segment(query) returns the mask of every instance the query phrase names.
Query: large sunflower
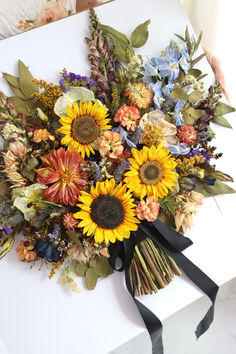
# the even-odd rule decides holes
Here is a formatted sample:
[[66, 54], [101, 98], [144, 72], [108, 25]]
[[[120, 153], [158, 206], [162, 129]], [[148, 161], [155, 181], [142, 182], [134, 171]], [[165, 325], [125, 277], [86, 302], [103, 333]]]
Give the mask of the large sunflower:
[[62, 126], [58, 131], [66, 136], [62, 137], [61, 144], [68, 145], [68, 149], [74, 149], [78, 151], [84, 159], [85, 155], [90, 156], [90, 152], [94, 154], [93, 148], [91, 144], [96, 140], [99, 135], [101, 130], [106, 130], [112, 127], [108, 124], [111, 120], [106, 118], [108, 116], [105, 104], [99, 107], [99, 103], [97, 102], [93, 104], [91, 101], [83, 103], [81, 100], [79, 106], [75, 101], [72, 106], [73, 107], [68, 106], [66, 110], [67, 116], [61, 117], [59, 121], [62, 125]]
[[146, 196], [153, 196], [158, 201], [158, 197], [162, 198], [168, 194], [169, 190], [173, 191], [178, 175], [173, 169], [176, 167], [176, 163], [169, 153], [168, 149], [162, 147], [162, 144], [159, 144], [158, 147], [151, 146], [150, 148], [144, 146], [142, 150], [132, 149], [132, 156], [129, 160], [131, 164], [130, 171], [126, 172], [124, 181], [137, 198], [143, 199]]
[[83, 232], [89, 236], [93, 234], [97, 243], [101, 243], [105, 240], [106, 245], [110, 242], [114, 243], [117, 239], [121, 241], [125, 238], [130, 238], [130, 231], [137, 231], [139, 220], [134, 216], [136, 215], [135, 210], [136, 205], [133, 202], [131, 191], [126, 191], [127, 187], [121, 183], [115, 187], [115, 179], [113, 178], [104, 182], [97, 182], [95, 187], [91, 186], [90, 194], [86, 192], [82, 191], [78, 199], [81, 204], [76, 204], [82, 210], [74, 214], [74, 217], [83, 220], [77, 226], [83, 228]]

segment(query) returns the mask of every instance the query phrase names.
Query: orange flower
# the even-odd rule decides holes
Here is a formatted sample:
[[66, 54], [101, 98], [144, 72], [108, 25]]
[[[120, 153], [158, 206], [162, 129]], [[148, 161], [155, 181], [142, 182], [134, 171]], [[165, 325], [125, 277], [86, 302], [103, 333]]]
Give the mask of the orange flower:
[[54, 141], [55, 139], [55, 137], [49, 133], [47, 129], [38, 129], [34, 131], [34, 135], [32, 140], [37, 143], [41, 143], [41, 142], [46, 140], [50, 140]]
[[121, 135], [119, 133], [110, 131], [106, 131], [97, 139], [98, 143], [98, 149], [101, 155], [104, 156], [108, 156], [115, 159], [119, 157], [123, 152], [123, 148]]
[[69, 150], [65, 151], [62, 147], [58, 150], [53, 150], [48, 156], [40, 157], [45, 167], [40, 169], [35, 170], [38, 175], [38, 183], [43, 184], [52, 184], [45, 192], [46, 198], [51, 202], [69, 205], [75, 205], [81, 190], [83, 190], [86, 183], [81, 165], [86, 163], [78, 152], [73, 150]]
[[136, 212], [138, 219], [142, 220], [146, 220], [145, 219], [150, 222], [156, 220], [158, 216], [160, 204], [156, 201], [155, 200], [153, 196], [146, 198], [146, 201], [143, 200], [139, 202], [139, 203], [136, 209]]
[[119, 108], [116, 113], [114, 119], [115, 122], [119, 122], [122, 126], [127, 128], [128, 132], [130, 130], [135, 131], [136, 127], [136, 121], [140, 118], [140, 114], [138, 109], [137, 107], [124, 105]]
[[24, 260], [28, 262], [34, 261], [37, 257], [37, 256], [36, 252], [33, 251], [34, 247], [29, 241], [27, 241], [21, 240], [20, 243], [16, 249], [16, 251], [18, 254], [21, 261], [25, 261]]

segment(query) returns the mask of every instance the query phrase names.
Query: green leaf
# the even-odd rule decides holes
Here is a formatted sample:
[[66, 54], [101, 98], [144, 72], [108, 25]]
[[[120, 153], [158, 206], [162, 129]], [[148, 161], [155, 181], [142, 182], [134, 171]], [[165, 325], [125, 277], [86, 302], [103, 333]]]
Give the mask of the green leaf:
[[191, 47], [191, 42], [189, 33], [188, 26], [186, 26], [185, 35], [185, 39], [187, 43], [189, 48]]
[[93, 268], [89, 268], [86, 272], [86, 283], [89, 290], [93, 290], [95, 287], [97, 283], [97, 280], [98, 276], [96, 272]]
[[19, 80], [18, 78], [7, 73], [3, 73], [4, 80], [5, 79], [8, 83], [8, 84], [15, 87], [15, 88], [19, 88]]
[[19, 113], [23, 113], [25, 115], [31, 116], [34, 112], [35, 107], [33, 102], [31, 100], [27, 101], [23, 101], [23, 100], [16, 96], [11, 96], [13, 97], [9, 97], [12, 103], [16, 105], [16, 111]]
[[186, 101], [187, 99], [187, 95], [186, 91], [182, 88], [178, 86], [175, 86], [174, 90], [169, 94], [169, 96], [170, 98], [179, 99]]
[[180, 35], [175, 33], [176, 38], [177, 37], [181, 40], [185, 42], [185, 39]]
[[196, 192], [201, 193], [206, 197], [209, 197], [221, 194], [229, 194], [234, 193], [236, 192], [235, 190], [219, 180], [216, 180], [214, 186], [210, 186], [204, 183], [202, 183], [198, 181], [197, 182], [195, 190]]
[[72, 230], [67, 230], [66, 233], [70, 240], [75, 244], [79, 246], [81, 246], [81, 242], [80, 242], [79, 238], [78, 234], [79, 235], [76, 231]]
[[230, 124], [227, 119], [220, 115], [215, 115], [212, 121], [215, 123], [225, 127], [233, 129], [232, 128], [232, 126]]
[[101, 257], [97, 259], [96, 266], [94, 268], [95, 272], [96, 270], [97, 275], [104, 278], [113, 273], [113, 271], [109, 264], [109, 263], [106, 257], [102, 256]]
[[196, 120], [200, 118], [203, 115], [204, 111], [202, 110], [194, 109], [193, 107], [189, 107], [189, 108], [183, 111], [183, 116], [185, 124], [194, 124]]
[[20, 59], [18, 62], [19, 80], [19, 84], [20, 88], [23, 93], [27, 98], [31, 98], [31, 97], [34, 92], [38, 92], [39, 90], [38, 86], [33, 84], [32, 81], [33, 77], [28, 69], [25, 65]]
[[192, 67], [198, 63], [206, 54], [202, 54], [195, 59], [191, 61], [191, 65]]
[[192, 68], [191, 68], [188, 73], [190, 75], [195, 76], [193, 77], [198, 78], [202, 73], [202, 71], [198, 69]]
[[116, 54], [120, 57], [120, 59], [126, 62], [128, 61], [126, 52], [127, 48], [128, 48], [131, 55], [132, 57], [134, 55], [134, 51], [130, 44], [128, 39], [127, 36], [118, 31], [111, 27], [106, 25], [100, 25], [100, 27], [104, 34], [108, 37], [115, 47]]
[[95, 267], [97, 262], [95, 258], [91, 258], [93, 259], [90, 259], [89, 266], [90, 264], [90, 267], [94, 268]]
[[75, 271], [78, 276], [85, 276], [86, 273], [89, 267], [88, 264], [87, 264], [84, 262], [74, 261], [74, 267]]
[[130, 39], [131, 43], [133, 47], [138, 48], [142, 47], [146, 42], [149, 34], [147, 28], [148, 30], [148, 25], [150, 24], [150, 20], [148, 20], [138, 26], [136, 28], [132, 33]]
[[193, 104], [194, 104], [199, 101], [202, 97], [202, 93], [199, 91], [193, 91], [188, 97], [188, 101]]
[[235, 108], [224, 103], [223, 102], [219, 102], [219, 104], [215, 107], [214, 112], [215, 116], [220, 115], [229, 114], [227, 113], [235, 112]]
[[15, 87], [9, 84], [10, 87], [13, 93], [18, 97], [24, 101], [27, 101], [28, 100], [26, 96], [24, 95], [20, 89], [20, 88]]
[[28, 160], [27, 165], [27, 166], [29, 169], [33, 169], [39, 165], [39, 163], [38, 159], [33, 156]]
[[211, 176], [212, 176], [221, 181], [232, 182], [234, 181], [232, 177], [229, 175], [222, 172], [218, 170], [214, 171], [212, 174], [211, 172]]
[[202, 30], [199, 35], [198, 39], [194, 47], [193, 55], [194, 54], [196, 53], [198, 49], [202, 38], [203, 32]]

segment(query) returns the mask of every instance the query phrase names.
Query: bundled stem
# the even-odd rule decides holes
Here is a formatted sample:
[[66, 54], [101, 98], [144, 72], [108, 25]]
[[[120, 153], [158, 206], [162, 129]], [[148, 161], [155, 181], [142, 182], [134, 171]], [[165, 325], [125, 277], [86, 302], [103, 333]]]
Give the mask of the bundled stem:
[[181, 272], [179, 268], [172, 258], [162, 249], [156, 245], [154, 243], [151, 239], [147, 238], [138, 245], [135, 246], [134, 256], [131, 263], [129, 270], [130, 277], [131, 283], [133, 290], [134, 296], [138, 296], [155, 292], [169, 284], [173, 279], [175, 275], [181, 275]]

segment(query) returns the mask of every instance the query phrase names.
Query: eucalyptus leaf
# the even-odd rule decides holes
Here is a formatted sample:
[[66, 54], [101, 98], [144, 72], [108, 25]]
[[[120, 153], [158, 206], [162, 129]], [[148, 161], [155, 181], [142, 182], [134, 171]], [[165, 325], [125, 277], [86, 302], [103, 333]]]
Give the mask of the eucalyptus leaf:
[[74, 267], [75, 271], [78, 276], [85, 276], [86, 273], [89, 267], [88, 264], [84, 263], [86, 262], [80, 261], [82, 262], [76, 261], [74, 263]]
[[90, 267], [94, 268], [95, 267], [97, 262], [95, 258], [91, 258], [89, 263]]
[[5, 79], [8, 83], [8, 84], [15, 87], [15, 88], [19, 88], [19, 80], [18, 78], [7, 73], [3, 73], [4, 80]]
[[220, 115], [215, 115], [212, 121], [215, 123], [225, 127], [233, 129], [232, 128], [232, 126], [230, 124], [227, 119]]
[[93, 268], [88, 268], [88, 270], [86, 272], [86, 283], [89, 290], [93, 290], [95, 287], [97, 283], [97, 280], [98, 276], [96, 272]]
[[218, 170], [217, 170], [211, 173], [212, 178], [213, 177], [216, 178], [216, 179], [221, 181], [232, 182], [234, 181], [232, 177], [229, 175], [222, 172]]
[[25, 65], [20, 59], [18, 62], [19, 81], [19, 84], [20, 88], [23, 93], [27, 98], [31, 98], [32, 94], [35, 92], [39, 92], [39, 90], [38, 86], [33, 84], [32, 79], [33, 81], [33, 77], [28, 69]]
[[202, 71], [198, 69], [194, 68], [191, 68], [188, 72], [188, 74], [194, 76], [196, 78], [198, 78], [202, 73]]
[[231, 194], [236, 192], [235, 190], [226, 184], [220, 181], [221, 180], [216, 180], [215, 184], [212, 186], [210, 186], [204, 183], [202, 183], [198, 181], [197, 182], [196, 186], [195, 191], [202, 194], [206, 197], [209, 197], [221, 194]]
[[196, 109], [192, 107], [190, 107], [183, 111], [183, 116], [185, 124], [194, 124], [196, 120], [200, 118], [203, 115], [204, 111], [202, 110]]
[[235, 112], [235, 108], [233, 108], [233, 107], [222, 102], [218, 102], [220, 103], [215, 107], [214, 112], [215, 116], [219, 115], [223, 115], [228, 113]]
[[175, 86], [173, 91], [169, 94], [169, 97], [175, 99], [180, 99], [186, 101], [187, 99], [187, 92], [182, 88], [178, 86]]
[[188, 97], [188, 101], [193, 104], [197, 103], [202, 97], [202, 93], [199, 91], [193, 91]]
[[150, 24], [150, 20], [148, 20], [138, 26], [136, 28], [132, 33], [130, 39], [132, 46], [136, 48], [140, 48], [141, 47], [147, 42], [149, 33], [148, 32], [148, 25]]
[[97, 258], [96, 266], [94, 268], [98, 276], [103, 277], [105, 277], [104, 278], [113, 273], [113, 271], [109, 264], [109, 263], [106, 257], [102, 256], [98, 259]]

